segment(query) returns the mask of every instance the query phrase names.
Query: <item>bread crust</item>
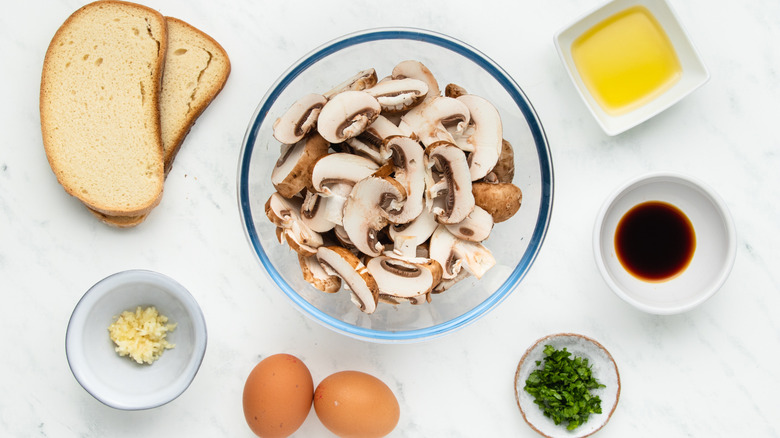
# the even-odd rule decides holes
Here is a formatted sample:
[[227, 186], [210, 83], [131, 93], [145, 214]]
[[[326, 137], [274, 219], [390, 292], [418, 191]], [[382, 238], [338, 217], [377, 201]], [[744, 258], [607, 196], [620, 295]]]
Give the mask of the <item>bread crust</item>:
[[[156, 138], [157, 149], [149, 152], [153, 155], [159, 155], [159, 160], [151, 164], [148, 170], [151, 190], [147, 198], [135, 205], [109, 202], [105, 199], [100, 199], [92, 193], [86, 193], [78, 184], [79, 175], [73, 175], [79, 170], [71, 171], [65, 164], [72, 157], [62, 156], [74, 152], [67, 149], [77, 147], [59, 144], [61, 138], [55, 138], [55, 132], [65, 127], [57, 126], [52, 119], [58, 114], [61, 120], [63, 111], [67, 114], [73, 108], [63, 107], [62, 98], [54, 100], [60, 84], [55, 82], [61, 78], [62, 72], [57, 72], [61, 47], [68, 43], [62, 40], [96, 9], [113, 8], [120, 10], [133, 12], [144, 16], [150, 33], [153, 26], [159, 33], [155, 39], [158, 45], [157, 55], [153, 64], [149, 66], [152, 78], [149, 94], [155, 101], [159, 98], [165, 57], [167, 49], [167, 25], [163, 16], [158, 12], [145, 6], [117, 0], [100, 0], [84, 6], [72, 14], [56, 32], [47, 50], [44, 60], [39, 100], [43, 141], [49, 163], [58, 180], [67, 193], [79, 199], [90, 208], [105, 215], [130, 216], [138, 216], [146, 214], [160, 202], [163, 189], [163, 157], [159, 105], [150, 105], [150, 115], [145, 122], [151, 126], [151, 136]], [[111, 190], [120, 191], [127, 188], [113, 187]], [[93, 145], [87, 145], [87, 149], [100, 147]]]

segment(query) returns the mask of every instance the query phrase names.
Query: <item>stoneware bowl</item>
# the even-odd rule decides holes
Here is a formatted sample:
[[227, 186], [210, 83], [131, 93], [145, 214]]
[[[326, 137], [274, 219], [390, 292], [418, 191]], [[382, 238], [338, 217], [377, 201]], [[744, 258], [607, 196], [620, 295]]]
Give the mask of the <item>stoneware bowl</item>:
[[[605, 281], [617, 296], [639, 309], [653, 314], [671, 314], [680, 313], [693, 309], [715, 294], [726, 280], [732, 268], [736, 252], [736, 231], [729, 210], [719, 195], [702, 182], [684, 174], [665, 172], [653, 172], [628, 181], [615, 190], [605, 201], [596, 219], [593, 234], [593, 247], [596, 263]], [[675, 206], [688, 217], [695, 233], [696, 246], [690, 263], [679, 275], [666, 281], [651, 282], [640, 279], [628, 272], [617, 257], [615, 245], [615, 233], [621, 218], [634, 206], [649, 201], [661, 201]]]
[[[483, 54], [464, 43], [444, 35], [418, 29], [394, 28], [370, 30], [344, 36], [314, 50], [288, 69], [265, 95], [251, 119], [240, 156], [238, 174], [238, 197], [241, 216], [250, 247], [273, 283], [305, 315], [333, 330], [355, 338], [376, 342], [411, 342], [440, 336], [470, 324], [494, 308], [516, 289], [532, 265], [542, 245], [549, 223], [552, 205], [553, 177], [550, 150], [540, 122], [530, 102], [521, 89], [507, 73]], [[380, 78], [390, 74], [394, 66], [405, 60], [419, 60], [431, 70], [443, 90], [447, 83], [456, 83], [471, 93], [484, 97], [495, 105], [502, 119], [504, 137], [514, 147], [515, 173], [513, 183], [523, 191], [522, 207], [512, 218], [496, 225], [484, 244], [494, 255], [498, 264], [479, 280], [469, 277], [443, 293], [432, 297], [432, 302], [414, 306], [408, 303], [393, 306], [382, 302], [372, 315], [364, 314], [351, 301], [346, 290], [331, 295], [317, 290], [303, 279], [296, 253], [278, 241], [275, 227], [266, 217], [264, 205], [274, 191], [270, 175], [280, 155], [281, 144], [272, 137], [272, 125], [297, 99], [309, 93], [324, 93], [360, 71], [373, 67]]]
[[[555, 34], [554, 43], [562, 63], [582, 100], [605, 133], [609, 135], [617, 135], [651, 118], [675, 104], [706, 83], [709, 79], [710, 75], [689, 35], [667, 0], [611, 0], [579, 18]], [[666, 91], [641, 105], [627, 112], [615, 115], [604, 110], [589, 91], [576, 66], [572, 53], [572, 44], [582, 35], [594, 26], [613, 15], [635, 6], [645, 7], [659, 23], [674, 49], [680, 64], [680, 79]]]
[[[514, 381], [516, 400], [525, 421], [538, 433], [549, 438], [582, 438], [594, 434], [607, 424], [617, 406], [621, 390], [621, 382], [617, 366], [614, 359], [604, 346], [591, 338], [578, 334], [563, 333], [546, 336], [538, 340], [525, 352], [518, 365]], [[592, 395], [600, 396], [602, 414], [591, 414], [587, 421], [572, 431], [568, 431], [565, 424], [556, 425], [553, 420], [545, 416], [530, 394], [524, 390], [526, 381], [532, 372], [542, 366], [545, 356], [544, 349], [548, 344], [560, 351], [565, 347], [572, 357], [580, 357], [588, 360], [594, 378], [606, 387], [592, 390]], [[539, 360], [542, 365], [536, 365]]]
[[[66, 350], [68, 363], [75, 378], [87, 392], [107, 406], [124, 410], [137, 410], [153, 408], [167, 403], [175, 399], [187, 389], [197, 373], [205, 353], [207, 341], [206, 324], [202, 313], [196, 301], [186, 289], [174, 280], [159, 273], [143, 270], [130, 270], [114, 274], [100, 281], [88, 290], [75, 307], [69, 322], [66, 337]], [[138, 364], [128, 357], [120, 357], [109, 335], [108, 328], [124, 310], [132, 311], [138, 307], [155, 306], [160, 314], [167, 316], [170, 323], [176, 323], [176, 328], [165, 337], [175, 348], [164, 351], [159, 359], [152, 364]]]

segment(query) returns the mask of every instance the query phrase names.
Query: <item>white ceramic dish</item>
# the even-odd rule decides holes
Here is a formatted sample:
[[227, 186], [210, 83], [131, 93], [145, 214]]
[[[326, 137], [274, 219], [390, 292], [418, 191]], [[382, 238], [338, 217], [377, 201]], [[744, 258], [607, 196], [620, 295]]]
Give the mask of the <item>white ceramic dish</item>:
[[[588, 13], [555, 34], [554, 41], [556, 49], [568, 74], [586, 105], [604, 131], [609, 135], [617, 135], [649, 119], [673, 105], [706, 83], [709, 79], [710, 75], [687, 33], [674, 11], [666, 0], [613, 0]], [[588, 90], [574, 63], [571, 50], [572, 44], [578, 37], [597, 24], [619, 12], [638, 5], [646, 7], [657, 20], [669, 38], [679, 59], [682, 70], [682, 77], [671, 88], [647, 103], [625, 114], [611, 115], [601, 107]]]
[[[69, 366], [75, 378], [87, 392], [107, 406], [125, 410], [137, 410], [153, 408], [167, 403], [175, 399], [187, 389], [197, 373], [205, 353], [207, 338], [205, 320], [197, 302], [184, 287], [172, 279], [156, 272], [141, 270], [129, 270], [112, 275], [100, 281], [88, 290], [76, 306], [69, 322], [66, 337], [66, 350]], [[138, 364], [127, 357], [121, 357], [116, 353], [108, 332], [109, 325], [124, 311], [152, 305], [178, 326], [165, 338], [175, 345], [174, 349], [166, 350], [154, 364]]]
[[[592, 435], [606, 425], [617, 406], [621, 390], [621, 383], [617, 366], [611, 354], [598, 342], [588, 337], [578, 334], [562, 333], [546, 336], [536, 341], [525, 353], [519, 362], [515, 377], [515, 393], [518, 406], [526, 422], [538, 433], [549, 438], [582, 438]], [[533, 371], [541, 366], [536, 366], [536, 361], [541, 361], [545, 358], [544, 349], [547, 344], [558, 350], [565, 348], [575, 357], [581, 357], [588, 360], [594, 378], [606, 387], [591, 391], [592, 394], [600, 397], [602, 414], [591, 414], [589, 420], [572, 431], [567, 430], [564, 424], [556, 425], [552, 419], [544, 416], [543, 412], [534, 402], [534, 397], [524, 390], [525, 382]]]
[[[734, 262], [736, 251], [736, 233], [733, 221], [726, 205], [714, 191], [701, 182], [679, 173], [657, 172], [641, 176], [625, 183], [606, 199], [596, 219], [593, 237], [593, 244], [596, 263], [606, 283], [622, 299], [643, 311], [656, 314], [673, 314], [687, 311], [699, 305], [716, 293], [728, 277]], [[696, 236], [696, 248], [689, 265], [680, 275], [664, 282], [651, 282], [640, 280], [629, 273], [621, 264], [616, 254], [614, 239], [619, 220], [633, 207], [646, 201], [661, 201], [674, 205], [690, 219]]]

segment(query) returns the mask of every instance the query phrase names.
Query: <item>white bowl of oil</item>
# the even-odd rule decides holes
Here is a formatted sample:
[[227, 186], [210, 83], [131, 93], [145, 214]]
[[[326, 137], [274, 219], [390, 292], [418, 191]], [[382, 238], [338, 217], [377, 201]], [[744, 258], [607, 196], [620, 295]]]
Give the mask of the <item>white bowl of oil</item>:
[[709, 73], [686, 31], [666, 0], [613, 0], [585, 15], [557, 33], [554, 38], [556, 49], [579, 94], [603, 130], [609, 135], [617, 135], [649, 119], [679, 101], [709, 80]]

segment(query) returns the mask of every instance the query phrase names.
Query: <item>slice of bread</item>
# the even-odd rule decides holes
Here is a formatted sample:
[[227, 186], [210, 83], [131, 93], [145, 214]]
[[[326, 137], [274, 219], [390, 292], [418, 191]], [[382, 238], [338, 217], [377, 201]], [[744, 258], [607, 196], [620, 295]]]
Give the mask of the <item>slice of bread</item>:
[[78, 198], [91, 209], [107, 215], [139, 216], [149, 212], [160, 200], [163, 188], [164, 172], [158, 100], [167, 44], [167, 30], [164, 17], [156, 11], [140, 5], [111, 0], [90, 3], [74, 12], [57, 31], [49, 46], [44, 60], [40, 94], [40, 107], [43, 141], [50, 166], [66, 192]]
[[[229, 75], [231, 66], [227, 53], [215, 40], [203, 32], [183, 21], [172, 17], [166, 17], [168, 28], [168, 41], [160, 101], [161, 133], [163, 142], [165, 174], [169, 172], [173, 162], [186, 136], [197, 119], [223, 88]], [[118, 227], [130, 227], [141, 223], [146, 217], [111, 216], [92, 211], [95, 216], [106, 224]]]
[[162, 138], [164, 150], [164, 160], [166, 173], [170, 170], [172, 163], [186, 136], [197, 119], [223, 88], [230, 73], [231, 65], [227, 54], [220, 44], [205, 33], [183, 21], [172, 17], [166, 17], [168, 28], [168, 44], [160, 103]]

